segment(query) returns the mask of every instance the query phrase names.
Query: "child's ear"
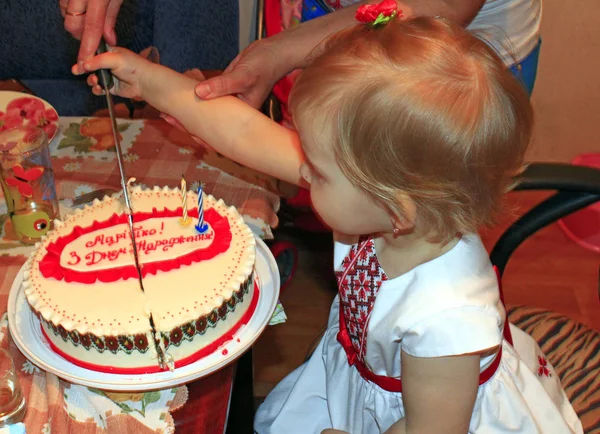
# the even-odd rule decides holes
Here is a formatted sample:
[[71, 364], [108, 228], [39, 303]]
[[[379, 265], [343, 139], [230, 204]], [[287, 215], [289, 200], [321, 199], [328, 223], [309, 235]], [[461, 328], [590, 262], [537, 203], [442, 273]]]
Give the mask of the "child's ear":
[[396, 193], [396, 199], [400, 209], [401, 209], [403, 214], [399, 215], [391, 211], [391, 217], [392, 223], [395, 229], [401, 232], [405, 232], [413, 229], [415, 225], [417, 208], [415, 203], [409, 195], [402, 192]]

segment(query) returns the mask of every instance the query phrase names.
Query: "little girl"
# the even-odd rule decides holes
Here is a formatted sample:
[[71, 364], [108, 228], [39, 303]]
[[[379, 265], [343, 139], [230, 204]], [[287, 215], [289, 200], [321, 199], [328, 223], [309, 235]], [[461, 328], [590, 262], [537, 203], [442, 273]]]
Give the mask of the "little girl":
[[[532, 113], [526, 92], [489, 47], [463, 29], [439, 19], [421, 18], [403, 22], [395, 11], [378, 24], [361, 23], [337, 33], [324, 42], [296, 82], [290, 102], [297, 133], [280, 126], [232, 96], [203, 102], [194, 96], [195, 81], [119, 48], [84, 63], [85, 72], [108, 67], [119, 80], [114, 91], [121, 96], [141, 98], [178, 121], [190, 132], [226, 156], [258, 170], [309, 188], [314, 209], [335, 234], [335, 271], [340, 289], [331, 309], [328, 328], [312, 357], [275, 387], [257, 413], [254, 429], [259, 433], [317, 433], [346, 432], [354, 434], [389, 433], [582, 433], [581, 425], [561, 387], [557, 375], [531, 337], [507, 324], [496, 275], [477, 233], [478, 227], [491, 222], [515, 174], [521, 169], [532, 132]], [[95, 74], [87, 79], [96, 94], [102, 93]]]

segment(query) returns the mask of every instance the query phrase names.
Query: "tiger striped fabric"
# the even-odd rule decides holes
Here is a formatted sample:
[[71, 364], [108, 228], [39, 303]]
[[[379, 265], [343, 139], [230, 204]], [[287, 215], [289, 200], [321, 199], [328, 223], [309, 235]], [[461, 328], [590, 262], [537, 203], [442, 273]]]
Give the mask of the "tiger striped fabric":
[[582, 422], [585, 434], [600, 434], [600, 334], [584, 325], [562, 315], [534, 307], [521, 306], [507, 308], [509, 321], [531, 335], [538, 343], [557, 372], [568, 397]]

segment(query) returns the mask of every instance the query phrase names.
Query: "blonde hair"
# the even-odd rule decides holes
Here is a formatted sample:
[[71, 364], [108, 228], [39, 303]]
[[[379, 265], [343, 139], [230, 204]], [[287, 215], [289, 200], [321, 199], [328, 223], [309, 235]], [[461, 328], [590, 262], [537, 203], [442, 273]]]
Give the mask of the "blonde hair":
[[528, 96], [521, 84], [507, 70], [493, 50], [466, 30], [439, 19], [421, 17], [406, 21], [394, 20], [379, 28], [363, 25], [352, 26], [333, 35], [318, 48], [294, 85], [290, 100], [290, 108], [297, 125], [309, 125], [332, 141], [337, 162], [345, 175], [354, 185], [370, 194], [401, 219], [404, 214], [397, 194], [408, 194], [417, 207], [417, 220], [428, 228], [432, 239], [448, 240], [457, 234], [476, 231], [480, 226], [492, 223], [504, 193], [512, 187], [513, 177], [521, 170], [525, 152], [531, 140], [533, 117]]

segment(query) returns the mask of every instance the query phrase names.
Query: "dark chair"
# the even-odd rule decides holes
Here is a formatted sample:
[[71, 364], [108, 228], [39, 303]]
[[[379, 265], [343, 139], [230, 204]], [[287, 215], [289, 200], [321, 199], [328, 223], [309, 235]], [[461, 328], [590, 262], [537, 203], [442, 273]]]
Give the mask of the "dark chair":
[[[531, 335], [540, 346], [559, 376], [563, 387], [581, 421], [586, 434], [600, 434], [600, 333], [565, 316], [532, 306], [516, 306], [507, 308], [509, 321]], [[503, 233], [496, 243], [490, 255], [491, 260], [502, 275], [513, 252], [529, 237], [541, 229], [572, 213], [600, 200], [600, 169], [554, 163], [534, 163], [519, 177], [515, 190], [521, 191], [532, 190], [556, 190], [555, 194], [546, 199], [524, 214]]]

